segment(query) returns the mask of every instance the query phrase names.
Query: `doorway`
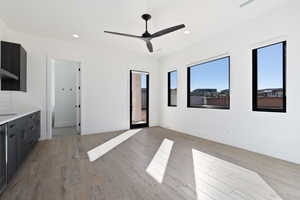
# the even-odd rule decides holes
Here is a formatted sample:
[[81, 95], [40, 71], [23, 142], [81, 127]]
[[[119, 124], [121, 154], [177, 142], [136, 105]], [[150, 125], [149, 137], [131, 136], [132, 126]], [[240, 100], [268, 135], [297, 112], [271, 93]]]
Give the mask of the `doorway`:
[[148, 127], [149, 125], [149, 73], [147, 72], [131, 70], [130, 73], [130, 127], [131, 129], [135, 128]]
[[81, 102], [80, 104], [81, 95], [80, 62], [74, 61], [55, 59], [51, 59], [48, 71], [48, 98], [49, 102], [48, 105], [49, 113], [48, 117], [49, 117], [48, 123], [49, 123], [50, 138], [55, 137], [76, 135], [80, 134], [81, 130]]

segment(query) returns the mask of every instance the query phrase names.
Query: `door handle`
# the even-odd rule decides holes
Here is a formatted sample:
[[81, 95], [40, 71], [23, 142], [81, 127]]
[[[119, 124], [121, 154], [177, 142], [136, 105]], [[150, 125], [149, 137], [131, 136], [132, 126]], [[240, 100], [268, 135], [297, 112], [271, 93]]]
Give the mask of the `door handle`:
[[12, 134], [8, 137], [11, 138], [15, 137], [15, 134]]

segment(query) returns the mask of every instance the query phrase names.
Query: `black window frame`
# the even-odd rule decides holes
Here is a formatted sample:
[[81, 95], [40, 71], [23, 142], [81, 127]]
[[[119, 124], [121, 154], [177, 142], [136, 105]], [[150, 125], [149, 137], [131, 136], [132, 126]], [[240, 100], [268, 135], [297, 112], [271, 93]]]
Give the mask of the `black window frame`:
[[[283, 41], [281, 42], [274, 43], [253, 49], [252, 50], [252, 109], [253, 111], [264, 112], [276, 112], [285, 113], [287, 112], [286, 103], [286, 53], [287, 41]], [[257, 97], [258, 85], [258, 77], [257, 54], [257, 50], [267, 47], [272, 46], [278, 44], [283, 44], [283, 49], [282, 54], [283, 58], [282, 69], [282, 78], [283, 84], [282, 82], [283, 90], [283, 108], [281, 109], [259, 108], [257, 107], [257, 103], [258, 95]]]
[[[178, 74], [177, 70], [172, 70], [174, 71], [169, 71], [168, 74], [168, 107], [177, 107], [177, 102], [176, 105], [172, 105], [171, 102], [171, 73], [176, 72], [177, 74], [178, 75]], [[176, 83], [177, 81], [178, 76], [176, 76]], [[176, 87], [176, 91], [177, 89], [179, 87]], [[177, 99], [177, 95], [176, 93], [176, 97]]]
[[[129, 78], [130, 84], [129, 82], [130, 86], [130, 106], [129, 104], [130, 116], [129, 123], [130, 129], [143, 128], [149, 127], [149, 107], [150, 103], [149, 99], [150, 83], [150, 72], [138, 70], [129, 70], [130, 76], [130, 80]], [[147, 95], [147, 100], [146, 98], [147, 106], [147, 113], [146, 115], [147, 119], [145, 123], [135, 124], [134, 124], [132, 120], [133, 116], [132, 114], [133, 104], [132, 105], [133, 97], [132, 99], [133, 93], [132, 80], [132, 74], [135, 72], [145, 73], [146, 74], [146, 78], [147, 90], [146, 89]]]
[[[230, 77], [231, 73], [231, 58], [228, 54], [228, 56], [220, 57], [212, 59], [207, 60], [209, 61], [201, 62], [199, 63], [188, 67], [187, 70], [187, 107], [190, 108], [194, 108], [211, 109], [228, 110], [230, 110], [230, 106], [231, 90], [231, 81]], [[190, 72], [191, 68], [196, 67], [200, 65], [212, 62], [223, 59], [225, 58], [228, 58], [229, 62], [228, 69], [228, 87], [229, 93], [228, 106], [218, 106], [210, 105], [194, 106], [190, 105]]]

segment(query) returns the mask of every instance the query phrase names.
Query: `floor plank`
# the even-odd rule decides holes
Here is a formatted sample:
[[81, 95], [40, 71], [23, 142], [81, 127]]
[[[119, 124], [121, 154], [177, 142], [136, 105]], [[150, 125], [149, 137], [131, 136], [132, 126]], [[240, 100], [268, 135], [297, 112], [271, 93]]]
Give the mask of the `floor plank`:
[[[7, 200], [115, 200], [215, 200], [221, 199], [254, 200], [276, 200], [271, 196], [267, 197], [267, 190], [271, 189], [275, 192], [284, 200], [300, 200], [300, 166], [295, 164], [229, 146], [198, 138], [158, 127], [142, 130], [94, 162], [90, 162], [87, 155], [88, 151], [125, 132], [119, 131], [86, 136], [73, 136], [57, 137], [52, 140], [39, 142], [26, 161], [22, 166], [0, 199]], [[168, 161], [162, 183], [158, 182], [145, 171], [165, 138], [174, 141], [173, 147]], [[192, 149], [201, 152], [198, 162], [198, 169], [193, 170], [195, 166]], [[249, 189], [245, 193], [245, 186]], [[195, 180], [197, 173], [199, 178]], [[269, 189], [262, 189], [269, 186]]]

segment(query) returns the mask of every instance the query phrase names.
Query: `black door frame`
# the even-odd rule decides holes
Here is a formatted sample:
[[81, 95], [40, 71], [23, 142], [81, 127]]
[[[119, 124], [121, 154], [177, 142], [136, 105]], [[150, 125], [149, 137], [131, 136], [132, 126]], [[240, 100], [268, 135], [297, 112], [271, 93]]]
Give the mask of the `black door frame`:
[[[141, 128], [145, 127], [149, 127], [149, 72], [136, 70], [130, 70], [130, 129]], [[133, 124], [132, 121], [132, 73], [134, 72], [140, 72], [148, 74], [146, 75], [147, 93], [147, 97], [146, 101], [147, 103], [147, 107], [146, 112], [147, 110], [146, 118], [147, 116], [146, 123], [138, 124]]]

